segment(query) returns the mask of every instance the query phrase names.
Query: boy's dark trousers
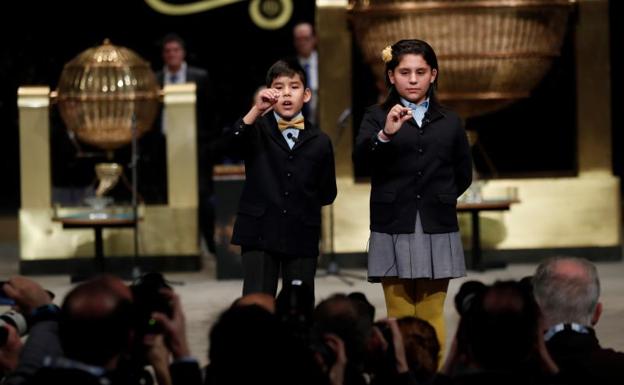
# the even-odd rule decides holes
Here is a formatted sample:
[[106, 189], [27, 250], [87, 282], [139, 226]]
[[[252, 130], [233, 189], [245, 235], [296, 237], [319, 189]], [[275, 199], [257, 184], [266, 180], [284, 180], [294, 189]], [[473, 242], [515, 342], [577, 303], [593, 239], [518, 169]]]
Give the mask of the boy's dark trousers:
[[269, 294], [275, 296], [277, 292], [277, 288], [280, 270], [281, 269], [283, 282], [292, 282], [292, 280], [300, 280], [311, 288], [314, 293], [314, 278], [317, 266], [317, 257], [298, 257], [259, 250], [250, 250], [242, 252], [242, 261], [244, 276], [243, 295], [260, 292]]

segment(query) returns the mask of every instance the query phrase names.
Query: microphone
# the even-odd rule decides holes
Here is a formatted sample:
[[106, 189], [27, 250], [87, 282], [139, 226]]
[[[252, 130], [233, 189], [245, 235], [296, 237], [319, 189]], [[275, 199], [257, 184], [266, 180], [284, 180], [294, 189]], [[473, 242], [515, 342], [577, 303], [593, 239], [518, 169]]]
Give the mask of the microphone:
[[348, 123], [350, 115], [351, 117], [352, 112], [350, 107], [348, 107], [342, 111], [338, 118], [336, 123], [337, 127], [335, 138], [333, 140], [335, 146], [340, 142], [344, 132], [346, 130]]
[[351, 114], [351, 110], [350, 108], [346, 108], [346, 109], [342, 111], [337, 120], [337, 126], [340, 128], [344, 128], [345, 124], [346, 125]]
[[288, 139], [292, 140], [295, 144], [297, 144], [299, 140], [298, 137], [295, 136], [290, 132], [289, 131], [286, 135]]
[[430, 115], [428, 110], [427, 112], [425, 112], [422, 122], [422, 126], [424, 126], [430, 123]]

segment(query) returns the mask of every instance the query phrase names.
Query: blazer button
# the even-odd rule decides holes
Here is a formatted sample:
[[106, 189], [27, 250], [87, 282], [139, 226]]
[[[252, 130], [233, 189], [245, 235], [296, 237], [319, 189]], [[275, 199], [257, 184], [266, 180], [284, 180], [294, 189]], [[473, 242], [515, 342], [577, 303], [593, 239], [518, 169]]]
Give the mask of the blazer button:
[[283, 209], [282, 212], [283, 215], [287, 214], [287, 210], [285, 209]]
[[423, 153], [423, 149], [422, 148], [418, 148], [418, 151], [421, 155]]
[[294, 156], [293, 155], [289, 155], [288, 158], [288, 160], [293, 160], [294, 158]]
[[417, 171], [417, 176], [420, 177], [422, 176], [422, 171], [418, 170], [420, 171]]
[[420, 129], [422, 130], [419, 130], [419, 134], [422, 135], [424, 134], [424, 130]]
[[416, 197], [417, 199], [421, 199], [421, 195], [419, 194], [417, 194]]
[[292, 173], [291, 172], [287, 172], [286, 176], [290, 178], [292, 175]]
[[284, 196], [287, 196], [285, 197], [289, 196], [289, 191], [285, 191], [284, 194]]

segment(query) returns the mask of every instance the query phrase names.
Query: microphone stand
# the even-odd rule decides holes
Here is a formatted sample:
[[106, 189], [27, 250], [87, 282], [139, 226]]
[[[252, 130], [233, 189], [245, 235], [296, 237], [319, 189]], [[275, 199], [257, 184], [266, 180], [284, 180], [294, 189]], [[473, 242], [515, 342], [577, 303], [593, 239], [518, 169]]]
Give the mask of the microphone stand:
[[[335, 246], [334, 217], [334, 204], [332, 203], [329, 207], [329, 214], [330, 220], [329, 224], [330, 240], [330, 256], [325, 275], [328, 276], [335, 276], [348, 285], [353, 287], [354, 283], [346, 278], [347, 277], [363, 280], [367, 278], [359, 275], [345, 273], [341, 272], [340, 267], [336, 258]], [[348, 120], [352, 113], [350, 108], [346, 108], [339, 116], [337, 120], [337, 129], [336, 136], [334, 139], [334, 146], [336, 149], [340, 142], [347, 127]]]
[[132, 119], [131, 132], [132, 136], [131, 149], [132, 157], [131, 155], [132, 181], [132, 213], [134, 221], [134, 245], [133, 266], [131, 274], [132, 279], [135, 280], [140, 277], [141, 271], [138, 260], [139, 254], [138, 211], [138, 157], [138, 140], [136, 120], [136, 114], [133, 112]]

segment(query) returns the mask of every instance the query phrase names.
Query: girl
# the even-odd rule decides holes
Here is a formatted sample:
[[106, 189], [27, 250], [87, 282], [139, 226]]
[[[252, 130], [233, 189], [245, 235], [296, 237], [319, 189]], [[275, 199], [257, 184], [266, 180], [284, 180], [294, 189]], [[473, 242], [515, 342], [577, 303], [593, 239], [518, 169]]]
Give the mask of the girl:
[[465, 265], [456, 212], [456, 200], [471, 184], [471, 161], [469, 145], [460, 119], [456, 114], [441, 106], [436, 99], [435, 92], [439, 70], [435, 53], [428, 43], [416, 39], [399, 41], [383, 50], [382, 57], [386, 65], [386, 84], [390, 93], [383, 103], [367, 109], [357, 137], [354, 153], [354, 161], [366, 160], [371, 166], [370, 235], [368, 255], [368, 273], [369, 281], [382, 283], [389, 317], [415, 316], [431, 323], [436, 330], [440, 345], [444, 347], [445, 335], [443, 310], [449, 279], [465, 275]]

